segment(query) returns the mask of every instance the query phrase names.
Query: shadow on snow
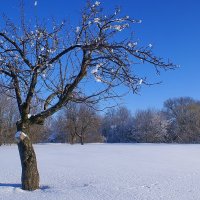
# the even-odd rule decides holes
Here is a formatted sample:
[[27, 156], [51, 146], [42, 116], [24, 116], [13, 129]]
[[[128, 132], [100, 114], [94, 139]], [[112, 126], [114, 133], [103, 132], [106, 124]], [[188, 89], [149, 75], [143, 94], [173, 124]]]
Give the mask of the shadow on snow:
[[[9, 183], [0, 183], [0, 187], [6, 187], [19, 188], [21, 189], [21, 184]], [[43, 186], [40, 186], [39, 190], [46, 190], [50, 188], [50, 187], [46, 185], [41, 185]]]
[[7, 183], [0, 183], [0, 187], [8, 187], [21, 188], [21, 184]]

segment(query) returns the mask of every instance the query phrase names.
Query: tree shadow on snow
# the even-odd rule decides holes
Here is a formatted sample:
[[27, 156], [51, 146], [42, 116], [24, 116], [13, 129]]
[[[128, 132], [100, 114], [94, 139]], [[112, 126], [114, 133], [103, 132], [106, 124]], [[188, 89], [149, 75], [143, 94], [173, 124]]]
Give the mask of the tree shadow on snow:
[[[21, 184], [9, 183], [1, 183], [0, 181], [0, 187], [8, 187], [17, 188], [21, 189]], [[39, 190], [46, 190], [51, 188], [47, 185], [43, 185], [41, 186], [40, 186]]]
[[0, 183], [0, 187], [8, 187], [21, 188], [21, 184], [9, 183]]
[[42, 187], [41, 185], [39, 189], [41, 190], [45, 190], [50, 189], [50, 186], [46, 185], [42, 185]]

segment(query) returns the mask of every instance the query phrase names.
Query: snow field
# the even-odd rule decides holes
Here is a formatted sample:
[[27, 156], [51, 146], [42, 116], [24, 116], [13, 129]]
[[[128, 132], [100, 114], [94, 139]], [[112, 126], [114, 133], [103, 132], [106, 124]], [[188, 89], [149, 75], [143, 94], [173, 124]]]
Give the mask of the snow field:
[[24, 191], [20, 189], [20, 177], [21, 169], [17, 146], [0, 146], [0, 159], [1, 163], [0, 178], [0, 200], [36, 200], [94, 200], [196, 200], [200, 199], [200, 145], [184, 145], [162, 144], [88, 144], [84, 145], [52, 144], [40, 144], [34, 145], [38, 161], [38, 165], [40, 176], [41, 189], [31, 192]]

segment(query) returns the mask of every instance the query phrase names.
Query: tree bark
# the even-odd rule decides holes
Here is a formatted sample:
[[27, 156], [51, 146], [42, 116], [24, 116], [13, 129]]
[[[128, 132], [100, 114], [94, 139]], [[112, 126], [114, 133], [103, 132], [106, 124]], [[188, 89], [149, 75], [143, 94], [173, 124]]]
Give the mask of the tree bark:
[[83, 135], [81, 135], [80, 140], [81, 145], [84, 145], [84, 139]]
[[18, 148], [20, 156], [22, 171], [21, 179], [22, 185], [22, 189], [31, 191], [35, 190], [39, 188], [39, 174], [37, 166], [37, 162], [35, 152], [33, 148], [33, 146], [28, 135], [26, 135], [24, 136], [23, 134], [26, 129], [21, 126], [17, 126], [18, 132], [19, 134], [21, 130], [22, 135], [20, 135], [20, 137], [18, 133], [19, 138], [17, 138], [18, 140]]

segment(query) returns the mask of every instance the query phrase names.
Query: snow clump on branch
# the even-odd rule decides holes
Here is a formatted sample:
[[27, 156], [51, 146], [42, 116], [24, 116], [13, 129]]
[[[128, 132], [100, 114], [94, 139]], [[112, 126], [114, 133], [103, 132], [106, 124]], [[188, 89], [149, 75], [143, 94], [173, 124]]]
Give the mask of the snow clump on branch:
[[95, 4], [97, 6], [99, 6], [101, 3], [98, 1], [96, 1]]
[[17, 133], [16, 131], [15, 138], [17, 140], [18, 144], [19, 142], [24, 140], [27, 136], [24, 132], [20, 131], [18, 131]]
[[101, 66], [103, 66], [103, 63], [99, 63], [101, 64], [97, 64], [95, 70], [94, 68], [91, 72], [92, 74], [96, 74]]
[[151, 44], [147, 45], [151, 48], [153, 45]]
[[94, 22], [96, 23], [100, 23], [100, 18], [94, 18]]
[[134, 42], [130, 42], [127, 44], [129, 45], [127, 46], [131, 48], [136, 46], [137, 44], [137, 42], [132, 43]]
[[90, 7], [94, 8], [100, 6], [101, 3], [98, 1], [97, 1]]
[[96, 82], [102, 82], [102, 80], [100, 76], [98, 75], [96, 75], [95, 78]]
[[78, 25], [76, 28], [76, 33], [79, 33], [80, 29], [80, 27]]

